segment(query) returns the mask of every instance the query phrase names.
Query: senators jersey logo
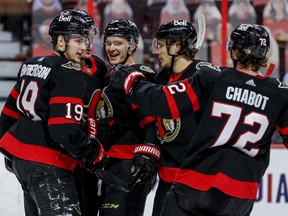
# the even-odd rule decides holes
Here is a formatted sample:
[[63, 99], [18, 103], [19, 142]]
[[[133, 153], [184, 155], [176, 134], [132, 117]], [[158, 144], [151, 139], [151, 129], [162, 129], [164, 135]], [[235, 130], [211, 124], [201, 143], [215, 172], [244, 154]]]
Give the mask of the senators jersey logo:
[[278, 83], [279, 83], [278, 88], [288, 88], [288, 85], [284, 83], [283, 83], [277, 79]]
[[177, 136], [179, 133], [181, 125], [181, 120], [179, 119], [167, 119], [157, 118], [157, 134], [161, 144], [162, 144], [165, 142], [170, 142], [174, 140]]
[[105, 118], [112, 117], [113, 115], [113, 109], [110, 101], [106, 94], [105, 95], [104, 90], [99, 101], [96, 108], [96, 118]]
[[81, 70], [80, 65], [76, 63], [70, 61], [66, 63], [61, 66], [69, 69]]

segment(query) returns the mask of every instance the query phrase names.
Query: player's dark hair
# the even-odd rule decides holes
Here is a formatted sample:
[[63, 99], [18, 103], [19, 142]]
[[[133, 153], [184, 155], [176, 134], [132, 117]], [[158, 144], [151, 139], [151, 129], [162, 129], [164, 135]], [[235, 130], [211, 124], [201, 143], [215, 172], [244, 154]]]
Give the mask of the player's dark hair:
[[261, 68], [267, 67], [268, 63], [268, 59], [267, 57], [263, 58], [257, 58], [245, 53], [242, 45], [238, 44], [234, 49], [236, 50], [236, 53], [234, 57], [233, 56], [233, 60], [235, 60], [240, 63], [246, 68], [250, 68], [254, 71], [258, 71]]

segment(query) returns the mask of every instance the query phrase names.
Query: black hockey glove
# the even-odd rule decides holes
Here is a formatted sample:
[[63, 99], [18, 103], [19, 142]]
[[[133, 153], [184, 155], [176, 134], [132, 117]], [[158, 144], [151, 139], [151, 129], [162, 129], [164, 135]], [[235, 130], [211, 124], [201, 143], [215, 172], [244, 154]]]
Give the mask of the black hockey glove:
[[10, 158], [4, 157], [4, 161], [6, 170], [12, 173], [14, 173], [13, 169], [12, 168], [12, 163]]
[[107, 159], [106, 153], [101, 143], [97, 140], [93, 140], [94, 144], [92, 145], [95, 145], [94, 148], [97, 149], [95, 153], [94, 158], [91, 160], [85, 160], [84, 163], [86, 168], [91, 172], [95, 173], [98, 169], [101, 169], [105, 166]]
[[144, 145], [140, 145], [135, 148], [134, 153], [133, 164], [131, 168], [131, 172], [130, 183], [144, 182], [149, 180], [153, 178], [156, 174], [158, 170], [158, 164], [160, 156], [160, 148], [153, 144], [142, 144]]
[[137, 71], [132, 67], [124, 65], [119, 64], [110, 71], [110, 82], [112, 86], [116, 88], [122, 89], [124, 90], [126, 95], [130, 93], [134, 84], [139, 80], [141, 79], [145, 79], [145, 77], [142, 73]]
[[96, 119], [92, 118], [87, 118], [87, 119], [86, 121], [83, 117], [81, 122], [82, 126], [82, 129], [87, 135], [89, 139], [96, 139], [98, 135], [98, 125]]
[[101, 118], [97, 119], [98, 131], [98, 139], [105, 147], [110, 145], [110, 144], [113, 140], [116, 130], [116, 122], [114, 118], [113, 117], [109, 117], [107, 118]]

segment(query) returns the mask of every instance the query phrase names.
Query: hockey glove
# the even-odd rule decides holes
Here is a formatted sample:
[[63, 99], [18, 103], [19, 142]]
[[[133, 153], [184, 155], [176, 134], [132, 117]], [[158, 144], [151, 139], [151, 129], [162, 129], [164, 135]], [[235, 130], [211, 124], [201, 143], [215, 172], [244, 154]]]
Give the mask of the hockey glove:
[[87, 128], [88, 138], [92, 139], [96, 139], [98, 134], [98, 125], [96, 119], [92, 118], [88, 118], [87, 121]]
[[87, 119], [86, 121], [83, 117], [81, 122], [82, 126], [82, 129], [87, 135], [89, 139], [96, 139], [98, 135], [98, 127], [97, 120], [93, 118], [87, 118]]
[[144, 182], [149, 180], [153, 178], [156, 174], [158, 169], [158, 163], [160, 156], [160, 148], [153, 144], [144, 144], [136, 147], [134, 151], [134, 155], [133, 162], [131, 169], [131, 174], [130, 183]]
[[102, 169], [105, 166], [107, 158], [106, 155], [105, 151], [101, 143], [96, 139], [94, 140], [93, 141], [93, 145], [95, 145], [94, 148], [97, 149], [95, 152], [93, 159], [89, 160], [85, 160], [84, 163], [85, 167], [91, 172], [95, 173], [98, 169]]
[[122, 89], [124, 90], [126, 95], [130, 93], [134, 84], [141, 79], [145, 79], [145, 77], [142, 73], [137, 71], [132, 67], [131, 67], [124, 65], [119, 64], [111, 70], [110, 75], [110, 82], [112, 86], [116, 88]]
[[14, 173], [13, 169], [12, 168], [12, 163], [10, 158], [6, 157], [4, 157], [4, 161], [6, 170], [12, 173]]
[[107, 118], [103, 118], [97, 119], [98, 131], [98, 139], [106, 148], [106, 146], [110, 146], [110, 143], [114, 142], [113, 141], [114, 136], [116, 131], [116, 125], [115, 120], [113, 117], [109, 117]]

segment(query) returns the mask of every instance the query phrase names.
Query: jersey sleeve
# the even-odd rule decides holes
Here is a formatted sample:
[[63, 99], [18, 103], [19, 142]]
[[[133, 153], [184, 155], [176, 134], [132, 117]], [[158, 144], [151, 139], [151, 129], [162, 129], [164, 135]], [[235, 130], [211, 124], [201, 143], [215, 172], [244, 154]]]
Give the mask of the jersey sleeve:
[[220, 73], [213, 70], [206, 69], [206, 70], [199, 71], [192, 77], [176, 82], [167, 85], [155, 84], [142, 80], [138, 82], [133, 86], [133, 90], [128, 96], [128, 100], [133, 103], [144, 109], [154, 115], [159, 117], [164, 118], [176, 119], [186, 115], [187, 113], [196, 112], [200, 109], [201, 103], [200, 99], [205, 97], [206, 89], [214, 82], [210, 82]]
[[279, 133], [283, 140], [283, 143], [286, 147], [288, 150], [288, 110], [286, 107], [286, 112], [284, 113], [283, 114], [281, 119], [279, 123], [278, 122]]
[[135, 104], [136, 104], [152, 114], [164, 118], [169, 118], [176, 119], [188, 112], [195, 111], [199, 109], [198, 97], [195, 91], [190, 84], [191, 79], [187, 79], [182, 81], [170, 84], [166, 86], [153, 84], [142, 80], [136, 84], [131, 95], [128, 96], [130, 101]]
[[22, 115], [22, 114], [17, 108], [16, 104], [19, 93], [18, 83], [16, 83], [10, 92], [9, 96], [8, 97], [2, 110], [2, 112], [0, 118], [0, 139], [8, 130]]
[[51, 97], [49, 103], [49, 108], [50, 112], [48, 120], [48, 126], [51, 138], [58, 144], [67, 152], [71, 155], [84, 162], [91, 161], [95, 156], [99, 146], [97, 147], [93, 146], [93, 141], [89, 139], [83, 130], [81, 124], [81, 120], [83, 113], [83, 100], [85, 93], [85, 79], [80, 76], [76, 76], [77, 71], [70, 71], [70, 75], [64, 73], [65, 76], [59, 76], [63, 73], [58, 73], [58, 77], [55, 77], [55, 81], [52, 86]]

